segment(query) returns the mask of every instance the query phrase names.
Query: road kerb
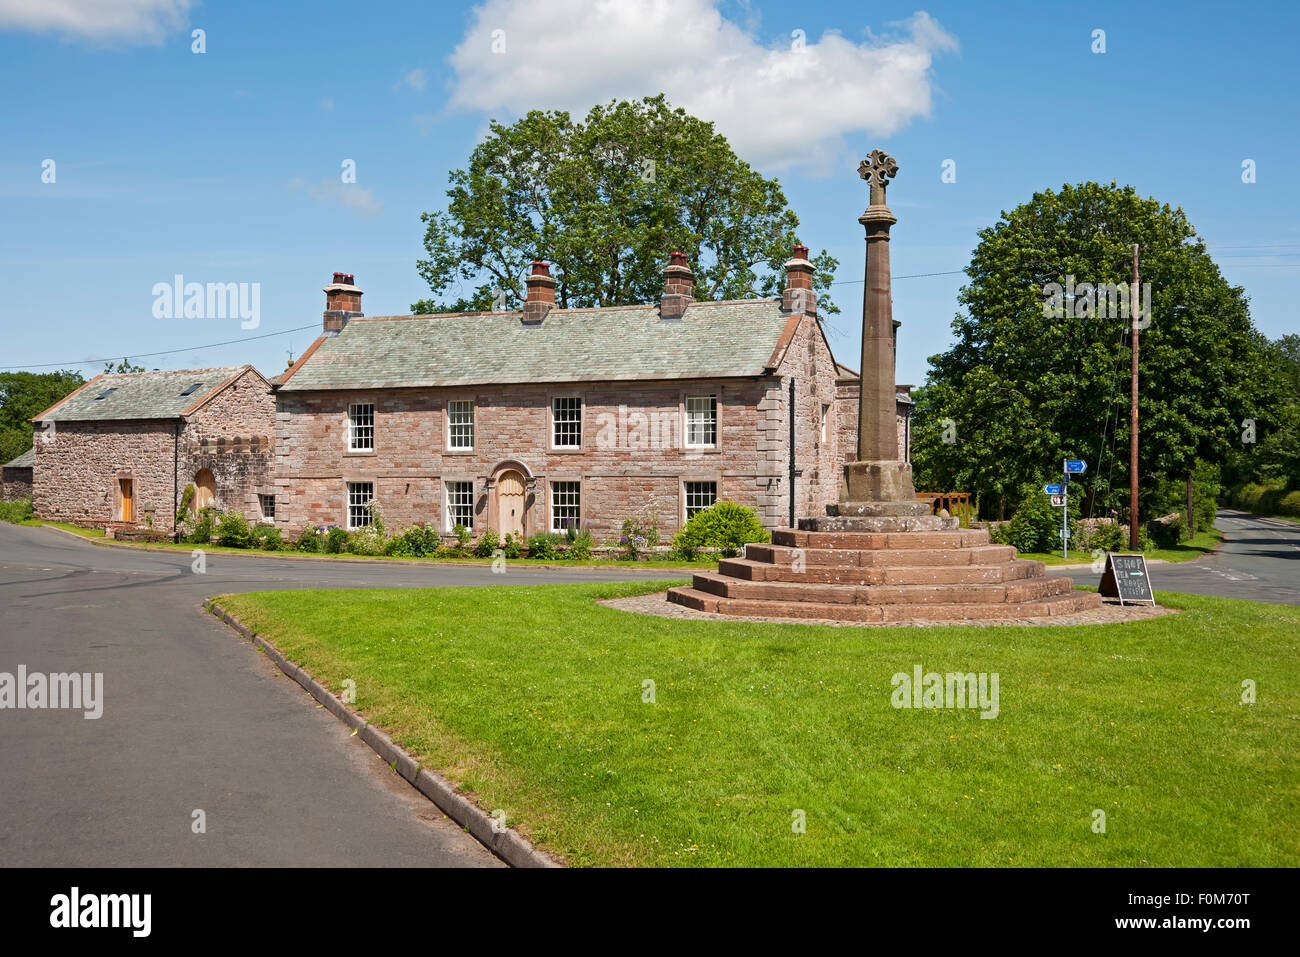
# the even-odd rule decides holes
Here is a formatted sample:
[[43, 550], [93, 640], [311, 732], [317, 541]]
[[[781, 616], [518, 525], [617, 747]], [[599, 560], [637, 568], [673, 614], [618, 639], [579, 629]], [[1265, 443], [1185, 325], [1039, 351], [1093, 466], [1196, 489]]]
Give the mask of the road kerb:
[[449, 817], [467, 831], [501, 860], [513, 867], [557, 867], [561, 866], [512, 829], [504, 826], [455, 790], [451, 784], [435, 772], [423, 767], [388, 736], [354, 712], [336, 695], [287, 659], [274, 645], [255, 633], [213, 600], [204, 604], [210, 612], [265, 653], [288, 676], [292, 678], [328, 710], [346, 724], [358, 731], [358, 736], [387, 763]]

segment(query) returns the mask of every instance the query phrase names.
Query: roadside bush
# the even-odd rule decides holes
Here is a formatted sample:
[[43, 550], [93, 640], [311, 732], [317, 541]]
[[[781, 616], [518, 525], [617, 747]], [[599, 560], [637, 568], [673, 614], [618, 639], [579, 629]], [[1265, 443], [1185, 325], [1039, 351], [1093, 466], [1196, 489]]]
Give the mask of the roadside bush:
[[472, 530], [461, 524], [457, 523], [453, 528], [453, 534], [457, 541], [457, 546], [463, 553], [469, 545], [472, 539]]
[[240, 512], [230, 512], [222, 515], [217, 523], [216, 532], [218, 544], [224, 547], [239, 548], [249, 548], [254, 544], [254, 538], [252, 528], [246, 518]]
[[175, 523], [178, 525], [188, 520], [189, 510], [196, 492], [195, 486], [191, 483], [186, 485], [182, 492], [181, 502], [175, 516]]
[[499, 546], [499, 541], [497, 532], [489, 526], [484, 530], [478, 541], [474, 547], [474, 555], [479, 558], [490, 558]]
[[1149, 522], [1147, 528], [1155, 546], [1162, 549], [1175, 547], [1182, 541], [1190, 537], [1186, 520], [1182, 512], [1175, 512]]
[[253, 530], [255, 545], [266, 551], [279, 551], [284, 544], [280, 530], [274, 526], [258, 525]]
[[299, 535], [294, 546], [298, 551], [306, 553], [321, 553], [323, 549], [323, 540], [320, 528], [308, 525]]
[[1115, 521], [1109, 521], [1090, 525], [1080, 522], [1076, 534], [1076, 547], [1081, 551], [1091, 551], [1099, 549], [1106, 552], [1123, 551], [1128, 545], [1128, 527]]
[[557, 558], [558, 552], [556, 546], [560, 537], [552, 534], [539, 532], [530, 537], [527, 544], [528, 552], [528, 558], [549, 560]]
[[383, 555], [386, 542], [382, 524], [377, 522], [368, 525], [349, 533], [345, 548], [353, 554], [369, 556]]
[[520, 558], [522, 551], [520, 541], [514, 538], [513, 534], [507, 533], [501, 545], [504, 557], [508, 559], [516, 559]]
[[34, 515], [32, 499], [28, 497], [7, 502], [0, 502], [0, 520], [15, 524], [32, 519]]
[[331, 525], [325, 531], [323, 549], [326, 554], [340, 554], [349, 550], [349, 534], [347, 530], [337, 525]]
[[727, 500], [719, 500], [712, 507], [696, 512], [674, 537], [673, 542], [676, 549], [691, 561], [700, 548], [721, 548], [725, 554], [734, 553], [749, 543], [762, 543], [770, 541], [770, 534], [763, 526], [756, 513], [752, 508]]
[[591, 558], [594, 543], [590, 530], [569, 528], [567, 537], [568, 545], [565, 558], [577, 561], [585, 561]]
[[1294, 517], [1300, 517], [1300, 489], [1289, 493], [1284, 496], [1279, 504], [1278, 513]]
[[189, 543], [206, 545], [210, 543], [213, 535], [215, 519], [214, 514], [214, 509], [206, 508], [200, 511], [193, 521], [193, 528], [188, 537]]
[[440, 538], [434, 526], [416, 525], [407, 528], [402, 533], [387, 540], [385, 544], [384, 554], [401, 557], [414, 558], [430, 557], [436, 553], [440, 546]]

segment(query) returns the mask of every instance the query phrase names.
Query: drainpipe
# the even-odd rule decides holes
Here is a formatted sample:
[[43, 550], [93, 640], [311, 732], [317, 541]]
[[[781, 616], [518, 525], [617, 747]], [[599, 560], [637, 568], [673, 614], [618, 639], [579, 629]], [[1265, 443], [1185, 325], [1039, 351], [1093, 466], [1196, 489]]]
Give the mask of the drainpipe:
[[179, 536], [176, 521], [176, 515], [179, 506], [178, 493], [178, 453], [179, 433], [181, 425], [179, 418], [174, 426], [173, 474], [173, 504], [171, 516], [173, 520], [173, 543], [178, 542]]
[[792, 375], [789, 384], [789, 486], [789, 527], [793, 529], [796, 525], [796, 477], [798, 473], [796, 468], [795, 423], [796, 414], [795, 407], [795, 381]]

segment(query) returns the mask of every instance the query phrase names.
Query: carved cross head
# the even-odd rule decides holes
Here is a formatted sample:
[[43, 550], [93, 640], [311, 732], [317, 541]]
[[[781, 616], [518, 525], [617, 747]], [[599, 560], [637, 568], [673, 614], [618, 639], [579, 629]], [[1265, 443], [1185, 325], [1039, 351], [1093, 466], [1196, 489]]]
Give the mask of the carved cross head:
[[871, 203], [884, 205], [885, 191], [889, 180], [897, 175], [899, 166], [895, 159], [880, 149], [874, 149], [859, 165], [858, 170], [860, 177], [868, 182], [871, 190]]

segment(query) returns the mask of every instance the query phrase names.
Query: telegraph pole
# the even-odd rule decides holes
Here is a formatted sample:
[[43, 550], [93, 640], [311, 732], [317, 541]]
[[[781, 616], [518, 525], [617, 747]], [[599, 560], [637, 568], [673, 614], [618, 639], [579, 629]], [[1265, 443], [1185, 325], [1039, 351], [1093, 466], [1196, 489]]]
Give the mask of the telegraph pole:
[[1139, 448], [1138, 423], [1139, 351], [1139, 244], [1133, 243], [1132, 282], [1130, 289], [1132, 330], [1131, 353], [1130, 459], [1130, 528], [1129, 545], [1130, 551], [1139, 551], [1138, 464]]

